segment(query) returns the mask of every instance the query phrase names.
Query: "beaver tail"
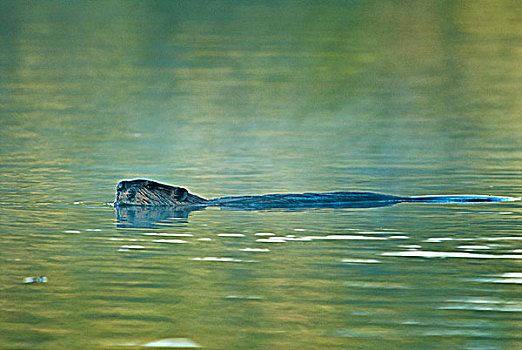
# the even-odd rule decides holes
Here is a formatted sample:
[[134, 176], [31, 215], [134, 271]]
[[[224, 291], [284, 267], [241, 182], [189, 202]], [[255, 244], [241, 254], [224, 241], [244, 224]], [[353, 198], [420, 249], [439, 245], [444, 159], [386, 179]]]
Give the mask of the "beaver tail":
[[416, 196], [408, 197], [404, 198], [404, 202], [436, 203], [452, 204], [453, 203], [473, 203], [496, 202], [505, 202], [518, 201], [522, 198], [512, 197], [497, 196], [483, 195], [428, 195], [426, 196]]

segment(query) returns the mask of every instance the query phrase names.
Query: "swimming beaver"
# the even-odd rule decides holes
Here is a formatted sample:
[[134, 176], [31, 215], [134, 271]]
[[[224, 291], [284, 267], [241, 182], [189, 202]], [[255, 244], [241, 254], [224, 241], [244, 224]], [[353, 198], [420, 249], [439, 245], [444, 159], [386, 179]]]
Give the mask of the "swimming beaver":
[[224, 197], [212, 199], [206, 199], [190, 193], [184, 188], [167, 185], [150, 180], [136, 179], [137, 180], [121, 181], [117, 186], [116, 198], [114, 205], [118, 207], [125, 206], [163, 206], [191, 208], [212, 206], [247, 209], [292, 208], [339, 208], [354, 207], [354, 203], [358, 203], [358, 207], [370, 207], [372, 203], [383, 205], [390, 205], [403, 202], [439, 203], [464, 203], [487, 202], [499, 202], [520, 200], [520, 198], [479, 195], [444, 195], [403, 197], [367, 192], [343, 192], [321, 193], [277, 194], [246, 196]]
[[115, 206], [126, 205], [151, 206], [171, 206], [194, 205], [203, 204], [208, 201], [190, 193], [184, 188], [167, 185], [149, 180], [138, 179], [129, 181], [122, 181], [118, 183], [116, 197]]

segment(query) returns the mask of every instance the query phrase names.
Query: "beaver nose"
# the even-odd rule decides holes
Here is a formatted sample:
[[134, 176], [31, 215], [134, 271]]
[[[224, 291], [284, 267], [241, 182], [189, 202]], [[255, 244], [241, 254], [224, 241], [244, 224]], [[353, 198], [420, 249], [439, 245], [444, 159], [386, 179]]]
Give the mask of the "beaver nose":
[[121, 191], [125, 189], [126, 185], [126, 181], [122, 181], [118, 183], [117, 187], [117, 191]]

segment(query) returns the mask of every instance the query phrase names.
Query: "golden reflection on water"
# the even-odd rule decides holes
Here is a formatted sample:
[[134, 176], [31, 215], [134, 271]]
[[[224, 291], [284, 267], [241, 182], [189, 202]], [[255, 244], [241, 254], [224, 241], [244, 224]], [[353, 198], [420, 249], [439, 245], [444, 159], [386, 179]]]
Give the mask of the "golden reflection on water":
[[[190, 217], [149, 212], [138, 218], [146, 224], [161, 216], [155, 227], [124, 225], [111, 205], [118, 180], [142, 176], [179, 185], [205, 197], [304, 191], [366, 190], [399, 195], [466, 193], [520, 196], [522, 159], [521, 52], [518, 45], [522, 30], [515, 2], [368, 2], [346, 1], [308, 2], [71, 2], [0, 3], [0, 166], [0, 242], [2, 247], [0, 285], [0, 348], [104, 348], [123, 343], [141, 344], [167, 338], [188, 338], [208, 349], [294, 349], [514, 348], [520, 341], [518, 262], [521, 211], [518, 203], [494, 204], [474, 207], [409, 205], [363, 210], [325, 210], [248, 212], [207, 210], [190, 213]], [[46, 276], [47, 283], [23, 284], [23, 277]], [[443, 258], [427, 259], [424, 251]], [[510, 258], [483, 260], [481, 256]]]

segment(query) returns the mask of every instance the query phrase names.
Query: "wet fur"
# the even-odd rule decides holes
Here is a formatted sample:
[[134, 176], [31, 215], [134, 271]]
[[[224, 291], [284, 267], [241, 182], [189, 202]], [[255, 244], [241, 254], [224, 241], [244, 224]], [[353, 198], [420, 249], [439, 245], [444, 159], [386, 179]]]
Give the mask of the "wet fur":
[[276, 194], [214, 198], [209, 200], [190, 193], [185, 188], [172, 186], [150, 180], [136, 179], [138, 180], [122, 181], [118, 184], [115, 205], [116, 207], [133, 206], [141, 206], [145, 207], [162, 206], [185, 208], [202, 208], [208, 206], [213, 206], [244, 209], [295, 208], [326, 208], [371, 207], [389, 205], [404, 202], [431, 203], [470, 203], [515, 201], [521, 198], [481, 195], [438, 195], [403, 197], [367, 192], [344, 192], [320, 193]]
[[190, 193], [184, 188], [162, 184], [154, 181], [138, 179], [139, 180], [122, 181], [118, 184], [117, 189], [115, 206], [171, 206], [194, 205], [206, 203], [206, 200]]

